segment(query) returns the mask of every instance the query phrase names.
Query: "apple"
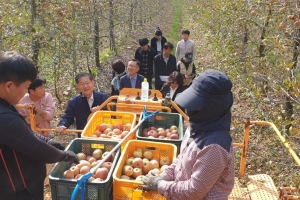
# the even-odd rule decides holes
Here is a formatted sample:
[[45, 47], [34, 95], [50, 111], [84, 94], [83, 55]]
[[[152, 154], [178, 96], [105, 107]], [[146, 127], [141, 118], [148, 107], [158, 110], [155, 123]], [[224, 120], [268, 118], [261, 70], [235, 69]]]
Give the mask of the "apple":
[[162, 136], [158, 136], [159, 139], [164, 139], [166, 137]]
[[141, 158], [137, 158], [137, 157], [133, 159], [132, 167], [135, 168], [142, 168], [143, 166], [143, 160]]
[[173, 125], [170, 127], [170, 131], [174, 130], [178, 130], [177, 126]]
[[83, 166], [87, 166], [90, 167], [91, 165], [88, 161], [84, 160], [80, 160], [79, 162], [80, 163], [76, 165], [80, 170]]
[[156, 132], [156, 128], [153, 126], [152, 126], [148, 128], [150, 129], [148, 130], [155, 130]]
[[151, 130], [149, 131], [148, 132], [148, 136], [154, 136], [152, 137], [156, 138], [158, 137], [158, 133], [154, 130]]
[[95, 178], [91, 176], [88, 180], [88, 181], [92, 181], [90, 182], [94, 181]]
[[91, 163], [90, 167], [92, 168], [96, 166], [99, 162], [100, 161], [94, 161], [96, 162]]
[[93, 134], [89, 137], [95, 138], [99, 137], [98, 136], [94, 134]]
[[161, 173], [162, 172], [167, 168], [170, 166], [167, 165], [162, 165], [160, 169]]
[[153, 176], [159, 174], [160, 174], [160, 170], [157, 168], [153, 168], [155, 169], [150, 170], [146, 176]]
[[167, 138], [169, 138], [172, 133], [171, 132], [167, 132], [166, 137]]
[[166, 165], [170, 165], [171, 163], [171, 162], [170, 158], [166, 157], [163, 157], [161, 158], [159, 164], [160, 162], [160, 166]]
[[112, 134], [111, 139], [116, 140], [120, 140], [121, 139], [120, 135], [113, 135]]
[[97, 125], [97, 130], [102, 131], [100, 132], [104, 132], [104, 131], [107, 127], [108, 126], [104, 123], [100, 124], [98, 127]]
[[133, 156], [136, 158], [142, 158], [143, 153], [141, 149], [137, 149], [133, 152]]
[[114, 128], [112, 124], [108, 124], [107, 127], [108, 128], [110, 128], [112, 130]]
[[126, 131], [130, 131], [132, 126], [132, 124], [130, 123], [126, 123], [124, 128]]
[[133, 170], [132, 166], [127, 165], [123, 166], [123, 170], [122, 168], [123, 175], [130, 176], [133, 174]]
[[170, 129], [166, 129], [166, 131], [165, 129], [166, 133], [170, 132]]
[[158, 130], [158, 135], [161, 136], [165, 137], [167, 133], [165, 130], [160, 130], [159, 132]]
[[113, 131], [116, 135], [120, 135], [121, 134], [121, 130], [117, 128], [113, 129]]
[[94, 136], [95, 134], [98, 138], [102, 133], [102, 132], [98, 130], [97, 129], [94, 133]]
[[107, 137], [111, 137], [110, 138], [114, 135], [117, 135], [112, 131], [111, 131], [107, 133]]
[[114, 125], [114, 129], [124, 130], [123, 129], [123, 125], [119, 123], [118, 123]]
[[78, 174], [73, 178], [78, 179], [82, 176], [82, 174]]
[[108, 169], [104, 167], [99, 167], [101, 168], [98, 168], [94, 174], [95, 179], [96, 178], [99, 178], [103, 180], [105, 180], [107, 178], [108, 174]]
[[97, 161], [97, 159], [91, 156], [88, 161], [88, 162], [92, 164], [92, 163]]
[[159, 168], [159, 162], [157, 160], [153, 159], [151, 160], [150, 161], [151, 165], [152, 163], [153, 168]]
[[112, 130], [111, 128], [106, 128], [103, 132], [105, 134], [107, 134], [113, 131]]
[[179, 135], [178, 130], [173, 130], [172, 129], [171, 134], [175, 134]]
[[101, 149], [95, 149], [92, 154], [93, 157], [98, 160], [99, 159], [102, 157], [102, 153], [103, 154]]
[[141, 159], [143, 160], [143, 163], [147, 161], [149, 162], [149, 159], [145, 158]]
[[143, 163], [143, 169], [142, 167], [143, 174], [147, 174], [149, 171], [153, 169], [153, 166], [151, 162], [149, 161], [147, 161]]
[[70, 179], [74, 178], [74, 174], [73, 171], [69, 170], [67, 170], [63, 172], [62, 177], [65, 178]]
[[171, 134], [169, 138], [172, 139], [179, 139], [179, 138], [178, 134]]
[[86, 160], [86, 155], [84, 153], [80, 152], [81, 153], [77, 153], [77, 157], [79, 161], [82, 160]]
[[79, 174], [79, 170], [78, 166], [73, 166], [69, 169], [72, 173], [73, 171], [74, 176], [77, 176]]
[[143, 156], [143, 157], [149, 159], [147, 160], [151, 160], [153, 157], [153, 155], [151, 151], [147, 150], [148, 151], [144, 151]]
[[[106, 161], [107, 162], [112, 162], [113, 161], [113, 157], [111, 154], [109, 157], [106, 156], [111, 152], [106, 151], [106, 152], [102, 154], [102, 160], [103, 158], [104, 160], [104, 157]], [[107, 157], [106, 159], [105, 157], [106, 157]]]
[[104, 167], [105, 168], [109, 171], [110, 171], [112, 164], [112, 162], [105, 162], [101, 165], [102, 169]]
[[130, 180], [130, 177], [126, 175], [123, 175], [119, 178], [121, 179]]
[[142, 175], [142, 170], [139, 168], [134, 168], [133, 171], [132, 177], [135, 179], [139, 176]]
[[123, 131], [121, 134], [121, 139], [122, 139], [130, 132], [128, 131]]
[[82, 166], [80, 169], [80, 174], [85, 174], [89, 172], [90, 171], [90, 167], [88, 166]]
[[126, 166], [127, 165], [133, 166], [132, 165], [134, 157], [131, 157], [129, 158], [125, 161]]
[[143, 175], [141, 175], [135, 178], [137, 179], [134, 180], [139, 181], [143, 181], [143, 178], [146, 176]]
[[107, 138], [109, 137], [105, 134], [103, 133], [98, 137], [103, 138]]

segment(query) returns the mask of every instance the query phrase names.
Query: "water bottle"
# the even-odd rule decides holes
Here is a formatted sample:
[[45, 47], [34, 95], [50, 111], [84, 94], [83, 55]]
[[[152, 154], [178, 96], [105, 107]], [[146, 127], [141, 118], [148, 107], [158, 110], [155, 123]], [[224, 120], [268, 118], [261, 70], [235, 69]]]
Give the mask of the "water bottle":
[[165, 97], [165, 103], [164, 101], [165, 105], [166, 106], [170, 107], [171, 105], [171, 100], [170, 93], [167, 93]]
[[142, 89], [141, 100], [148, 101], [149, 89], [149, 83], [147, 82], [147, 78], [144, 78], [144, 81], [142, 83]]

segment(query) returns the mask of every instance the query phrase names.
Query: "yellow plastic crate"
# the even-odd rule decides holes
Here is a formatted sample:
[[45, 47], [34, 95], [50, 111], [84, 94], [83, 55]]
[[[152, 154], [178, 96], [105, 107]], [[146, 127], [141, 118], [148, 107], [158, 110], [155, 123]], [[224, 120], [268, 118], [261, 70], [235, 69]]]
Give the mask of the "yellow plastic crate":
[[[94, 134], [96, 127], [102, 123], [114, 125], [118, 123], [123, 125], [124, 127], [127, 123], [131, 123], [131, 130], [135, 127], [136, 123], [136, 115], [135, 113], [125, 112], [103, 111], [96, 111], [92, 116], [85, 127], [81, 135], [82, 138], [87, 138]], [[124, 141], [121, 146], [121, 149], [123, 149], [125, 145], [128, 141], [136, 138], [136, 134], [135, 132], [131, 134], [131, 136]], [[111, 140], [113, 139], [108, 138], [92, 138], [95, 139], [107, 140]], [[120, 141], [118, 140], [114, 139], [112, 140], [115, 141]]]
[[137, 149], [141, 149], [142, 151], [147, 150], [151, 150], [154, 158], [158, 158], [169, 157], [173, 162], [176, 158], [177, 152], [177, 148], [174, 144], [154, 142], [138, 140], [130, 140], [126, 145], [114, 171], [113, 176], [113, 200], [165, 200], [166, 198], [161, 195], [157, 192], [143, 192], [138, 186], [143, 184], [143, 182], [132, 180], [125, 180], [120, 178], [122, 174], [122, 169], [126, 161], [129, 157], [133, 157], [133, 152]]

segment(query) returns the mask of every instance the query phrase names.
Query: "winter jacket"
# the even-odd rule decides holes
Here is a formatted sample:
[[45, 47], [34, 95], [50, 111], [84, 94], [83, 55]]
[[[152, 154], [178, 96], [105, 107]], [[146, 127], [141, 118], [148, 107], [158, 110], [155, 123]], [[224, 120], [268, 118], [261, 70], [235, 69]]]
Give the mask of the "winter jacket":
[[[124, 76], [120, 79], [120, 90], [122, 90], [124, 88], [131, 88], [130, 74], [129, 76], [128, 74]], [[144, 79], [144, 76], [143, 76], [139, 74], [137, 74], [137, 75], [136, 79], [137, 77], [135, 88], [141, 88], [141, 85]]]
[[26, 121], [18, 112], [15, 107], [8, 104], [4, 99], [0, 98], [0, 173], [1, 180], [0, 183], [0, 192], [1, 196], [0, 199], [10, 200], [11, 199], [15, 199], [15, 191], [18, 192], [25, 189], [32, 194], [36, 193], [43, 185], [46, 174], [46, 163], [53, 163], [61, 161], [65, 159], [67, 155], [65, 152], [57, 149], [51, 145], [46, 143], [50, 140], [32, 131]]
[[[79, 130], [83, 130], [87, 123], [88, 118], [91, 113], [87, 98], [82, 95], [83, 94], [79, 94], [69, 100], [65, 113], [59, 122], [57, 126], [64, 126], [68, 128], [68, 127], [74, 123], [74, 122], [76, 118], [76, 128]], [[99, 92], [94, 91], [93, 93], [94, 101], [91, 107], [95, 107], [101, 105], [108, 97], [105, 93]], [[106, 107], [102, 110], [106, 110], [107, 108]]]
[[[152, 80], [153, 76], [153, 61], [156, 54], [156, 50], [152, 48], [149, 45], [148, 52], [148, 60], [147, 69], [148, 67], [147, 75], [142, 72], [142, 69], [140, 69], [138, 73], [142, 75], [147, 78], [148, 82], [150, 82]], [[139, 46], [136, 50], [135, 55], [135, 59], [139, 60], [140, 63], [142, 63], [142, 51], [143, 51]]]
[[160, 79], [160, 76], [169, 76], [172, 72], [177, 71], [176, 63], [176, 59], [174, 55], [170, 55], [170, 56], [167, 63], [164, 61], [163, 54], [159, 54], [154, 58], [154, 62], [155, 80], [155, 89], [160, 90], [165, 82]]
[[[158, 55], [157, 48], [157, 43], [158, 39], [155, 37], [154, 36], [151, 40], [150, 46], [155, 50], [156, 54], [157, 55]], [[163, 36], [162, 35], [160, 42], [161, 40], [161, 46], [163, 49], [163, 46], [167, 41], [165, 37]], [[162, 52], [162, 48], [161, 51], [159, 52]]]

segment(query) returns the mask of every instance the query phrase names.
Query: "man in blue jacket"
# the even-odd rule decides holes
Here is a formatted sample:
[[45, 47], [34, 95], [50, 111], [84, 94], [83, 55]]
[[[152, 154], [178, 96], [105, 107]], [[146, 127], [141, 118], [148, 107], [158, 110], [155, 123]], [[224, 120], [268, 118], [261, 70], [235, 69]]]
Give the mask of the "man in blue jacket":
[[139, 74], [138, 73], [139, 69], [140, 71], [141, 63], [136, 59], [131, 59], [128, 63], [127, 69], [127, 73], [125, 76], [121, 77], [120, 82], [120, 90], [122, 90], [124, 88], [141, 88], [141, 85], [145, 77]]
[[[56, 129], [59, 132], [61, 132], [68, 127], [73, 124], [76, 119], [76, 128], [79, 130], [85, 129], [84, 128], [87, 123], [87, 118], [92, 112], [94, 108], [102, 104], [109, 97], [105, 93], [99, 92], [94, 91], [94, 79], [90, 73], [83, 72], [78, 74], [75, 78], [76, 86], [81, 93], [69, 100], [69, 101], [64, 115], [59, 122]], [[78, 137], [80, 137], [80, 133], [78, 133]]]

